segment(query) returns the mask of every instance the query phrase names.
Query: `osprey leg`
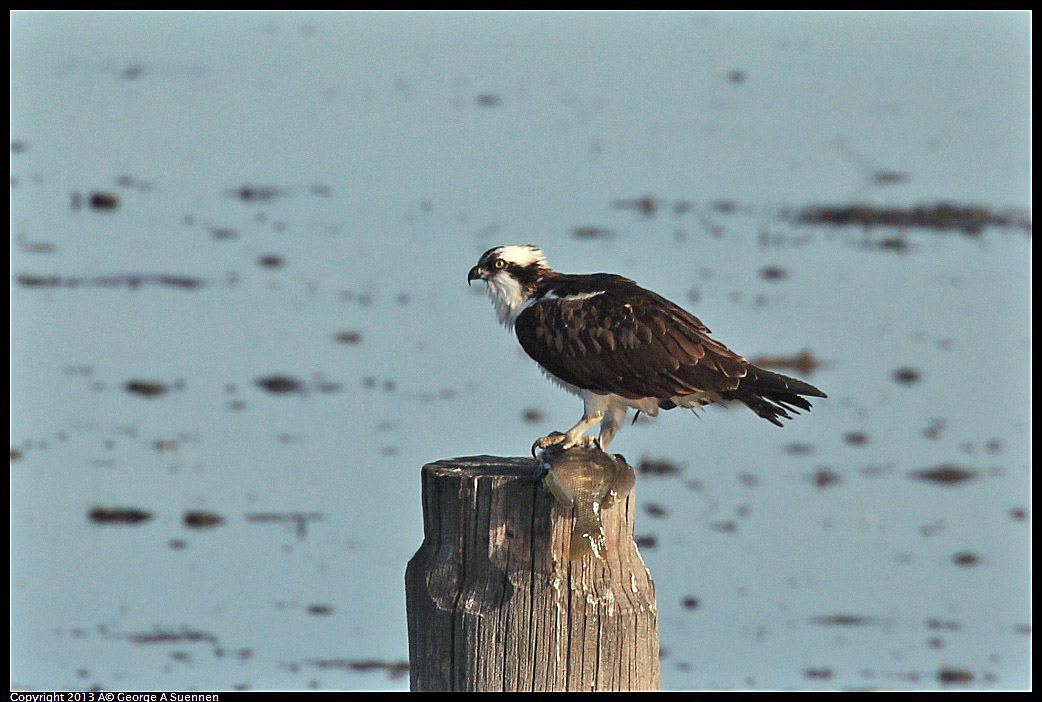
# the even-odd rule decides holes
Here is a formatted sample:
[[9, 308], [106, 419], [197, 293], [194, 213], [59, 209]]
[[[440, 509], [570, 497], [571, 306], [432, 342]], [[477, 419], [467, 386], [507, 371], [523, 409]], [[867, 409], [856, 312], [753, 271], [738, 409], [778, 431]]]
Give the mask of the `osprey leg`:
[[600, 430], [597, 442], [602, 450], [606, 450], [608, 446], [625, 421], [629, 409], [625, 407], [612, 407], [606, 411], [604, 419], [601, 423]]
[[606, 397], [592, 393], [583, 393], [584, 411], [582, 418], [565, 433], [554, 432], [547, 436], [537, 439], [532, 448], [533, 455], [539, 450], [545, 449], [553, 446], [559, 446], [562, 451], [577, 446], [592, 448], [596, 441], [593, 437], [582, 437], [585, 433], [603, 420], [607, 411]]

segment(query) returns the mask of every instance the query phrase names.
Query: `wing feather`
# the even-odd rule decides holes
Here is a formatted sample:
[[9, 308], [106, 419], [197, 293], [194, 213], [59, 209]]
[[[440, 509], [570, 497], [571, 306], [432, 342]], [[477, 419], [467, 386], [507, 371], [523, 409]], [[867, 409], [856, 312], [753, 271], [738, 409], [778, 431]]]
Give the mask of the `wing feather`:
[[547, 289], [555, 292], [529, 304], [516, 319], [515, 330], [523, 349], [550, 374], [569, 384], [601, 394], [614, 393], [632, 400], [655, 398], [660, 408], [668, 409], [685, 403], [672, 399], [698, 393], [716, 393], [721, 399], [741, 401], [762, 417], [780, 426], [781, 420], [812, 406], [803, 396], [826, 397], [825, 393], [809, 383], [750, 365], [746, 359], [710, 337], [710, 330], [695, 316], [671, 302], [625, 278], [604, 274], [571, 277], [556, 273]]
[[699, 391], [727, 391], [736, 389], [745, 372], [747, 361], [708, 336], [709, 330], [697, 318], [674, 304], [626, 279], [599, 279], [597, 287], [604, 287], [603, 292], [580, 298], [549, 296], [528, 306], [516, 319], [515, 330], [523, 349], [549, 372], [567, 383], [601, 393], [615, 393], [631, 399], [654, 397], [662, 400]]

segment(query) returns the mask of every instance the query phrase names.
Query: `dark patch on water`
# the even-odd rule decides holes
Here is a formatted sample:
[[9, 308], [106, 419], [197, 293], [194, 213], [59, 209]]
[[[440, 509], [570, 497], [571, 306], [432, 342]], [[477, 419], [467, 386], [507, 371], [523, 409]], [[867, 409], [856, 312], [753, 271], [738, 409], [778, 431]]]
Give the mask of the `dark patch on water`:
[[933, 440], [940, 438], [942, 431], [947, 427], [947, 421], [942, 418], [933, 418], [930, 423], [922, 432], [924, 437]]
[[801, 456], [815, 454], [815, 448], [812, 444], [804, 443], [790, 443], [783, 447], [784, 452], [790, 455]]
[[491, 93], [480, 93], [475, 97], [475, 101], [478, 106], [488, 108], [501, 106], [503, 102], [501, 96]]
[[868, 249], [876, 249], [886, 251], [904, 252], [909, 251], [912, 247], [903, 235], [886, 237], [876, 240], [867, 240], [859, 242], [860, 247]]
[[944, 667], [937, 671], [937, 679], [940, 684], [945, 685], [964, 685], [972, 683], [976, 677], [970, 670], [948, 667]]
[[527, 423], [536, 423], [542, 421], [544, 418], [544, 414], [541, 410], [533, 408], [526, 408], [522, 413], [522, 420]]
[[293, 377], [284, 375], [275, 374], [270, 376], [255, 379], [255, 383], [260, 387], [272, 394], [281, 395], [293, 393], [302, 393], [304, 389], [303, 383], [299, 380]]
[[311, 659], [306, 663], [321, 669], [339, 669], [362, 673], [375, 672], [386, 672], [391, 679], [400, 678], [408, 674], [409, 670], [409, 662], [404, 660], [394, 661], [385, 661], [373, 659]]
[[116, 177], [114, 182], [118, 187], [135, 189], [142, 192], [150, 192], [153, 188], [152, 184], [129, 175], [122, 175]]
[[708, 528], [712, 531], [720, 533], [736, 533], [738, 529], [738, 523], [732, 520], [724, 520], [708, 524]]
[[225, 519], [219, 515], [215, 513], [204, 511], [188, 511], [184, 513], [183, 522], [187, 527], [200, 529], [216, 527], [225, 523]]
[[269, 202], [277, 198], [286, 194], [284, 190], [271, 186], [264, 186], [244, 185], [239, 187], [225, 190], [224, 193], [227, 197], [238, 199], [248, 203]]
[[191, 643], [204, 642], [216, 646], [219, 638], [210, 633], [185, 627], [178, 630], [163, 629], [157, 628], [150, 632], [146, 632], [127, 634], [112, 634], [111, 638], [123, 639], [136, 644], [146, 644]]
[[105, 525], [117, 524], [136, 525], [149, 520], [153, 518], [153, 513], [135, 508], [125, 508], [103, 507], [98, 506], [91, 509], [88, 513], [88, 519], [95, 524], [107, 524]]
[[836, 227], [857, 226], [865, 228], [878, 227], [889, 227], [903, 229], [922, 229], [940, 232], [955, 231], [970, 235], [979, 235], [985, 228], [1018, 229], [1031, 234], [1031, 223], [1024, 214], [1012, 212], [998, 212], [984, 205], [962, 205], [945, 202], [907, 207], [880, 207], [868, 204], [858, 204], [831, 206], [811, 206], [798, 211], [792, 219], [796, 224], [817, 225], [827, 225]]
[[[344, 290], [337, 294], [337, 299], [346, 302], [354, 302], [364, 307], [372, 304], [373, 300], [372, 294], [356, 292], [348, 290]], [[482, 292], [475, 286], [473, 290], [478, 293]]]
[[615, 236], [614, 230], [608, 228], [591, 226], [573, 228], [572, 233], [572, 238], [580, 240], [590, 240], [594, 239], [609, 240]]
[[660, 504], [653, 502], [645, 502], [643, 505], [644, 512], [651, 518], [665, 518], [668, 514], [668, 510]]
[[810, 619], [811, 623], [819, 625], [828, 626], [855, 627], [860, 626], [877, 626], [887, 624], [886, 620], [880, 618], [849, 614], [836, 614], [832, 615], [827, 615], [817, 616]]
[[931, 618], [925, 621], [926, 628], [935, 631], [945, 630], [943, 631], [959, 631], [961, 628], [961, 624], [956, 620], [948, 620], [937, 618]]
[[120, 201], [119, 196], [113, 193], [94, 191], [89, 194], [87, 198], [87, 205], [93, 210], [111, 212], [119, 208]]
[[681, 605], [684, 609], [693, 610], [699, 608], [700, 602], [698, 598], [693, 596], [684, 596], [681, 601]]
[[843, 438], [846, 443], [855, 446], [862, 446], [868, 443], [869, 439], [868, 435], [866, 433], [858, 431], [854, 431], [844, 434]]
[[117, 73], [119, 77], [125, 80], [131, 81], [136, 80], [142, 76], [146, 71], [145, 67], [140, 64], [129, 64]]
[[212, 227], [208, 230], [211, 237], [216, 240], [233, 240], [238, 238], [239, 234], [238, 230], [231, 227]]
[[818, 368], [825, 364], [819, 359], [807, 348], [795, 355], [765, 356], [758, 356], [751, 359], [750, 363], [761, 368], [779, 370], [794, 370], [803, 375], [811, 375]]
[[[456, 390], [449, 388], [442, 388], [435, 391], [425, 391], [418, 393], [410, 393], [410, 397], [414, 398], [423, 403], [442, 401], [450, 401], [456, 398]], [[393, 381], [385, 381], [383, 386], [385, 391], [392, 392], [395, 390], [396, 386]]]
[[273, 254], [265, 254], [258, 257], [257, 262], [259, 266], [266, 268], [278, 268], [285, 265], [285, 259], [279, 255]]
[[811, 482], [820, 489], [822, 489], [840, 484], [843, 480], [838, 474], [826, 467], [819, 467], [811, 476]]
[[788, 271], [784, 268], [779, 266], [769, 265], [760, 269], [759, 276], [763, 279], [769, 281], [778, 281], [783, 280], [788, 277]]
[[207, 285], [207, 281], [196, 277], [165, 274], [135, 274], [102, 276], [90, 278], [75, 276], [46, 275], [22, 273], [15, 276], [15, 281], [20, 285], [30, 288], [44, 288], [65, 287], [69, 288], [88, 287], [116, 288], [123, 287], [134, 289], [147, 285], [154, 285], [178, 288], [184, 290], [192, 290]]
[[921, 373], [917, 369], [910, 367], [903, 367], [894, 371], [892, 375], [895, 382], [904, 385], [912, 385], [919, 382], [921, 379]]
[[357, 345], [361, 343], [363, 338], [362, 332], [353, 330], [351, 331], [343, 331], [335, 335], [334, 339], [339, 343], [350, 345]]
[[306, 537], [308, 523], [314, 521], [324, 521], [325, 515], [321, 513], [251, 513], [246, 515], [246, 520], [255, 523], [287, 523], [295, 525], [298, 537], [302, 539]]
[[635, 210], [646, 216], [650, 217], [655, 215], [659, 206], [659, 202], [653, 197], [649, 195], [634, 199], [617, 199], [611, 202], [611, 208], [617, 210]]
[[829, 668], [808, 668], [803, 671], [804, 678], [815, 680], [828, 680], [834, 678], [834, 671]]
[[146, 398], [153, 398], [158, 397], [166, 393], [168, 389], [167, 385], [159, 381], [138, 380], [134, 379], [126, 382], [123, 387], [126, 392]]
[[943, 464], [932, 468], [926, 468], [912, 471], [910, 474], [912, 478], [946, 486], [959, 485], [979, 477], [979, 471], [965, 468], [952, 464]]
[[313, 604], [306, 607], [306, 613], [316, 616], [327, 616], [333, 614], [333, 608], [331, 605], [317, 604]]
[[31, 254], [52, 254], [57, 252], [57, 246], [49, 242], [41, 241], [32, 241], [28, 239], [24, 233], [19, 233], [15, 238], [20, 252]]
[[666, 476], [679, 474], [680, 470], [676, 463], [668, 459], [656, 459], [642, 458], [638, 464], [637, 469], [640, 474], [659, 476]]
[[874, 184], [879, 185], [889, 185], [902, 184], [910, 181], [911, 177], [908, 173], [899, 171], [885, 170], [878, 170], [873, 173], [871, 179]]
[[963, 567], [971, 567], [979, 564], [983, 561], [980, 556], [970, 551], [964, 551], [956, 553], [952, 557], [952, 561], [957, 565]]

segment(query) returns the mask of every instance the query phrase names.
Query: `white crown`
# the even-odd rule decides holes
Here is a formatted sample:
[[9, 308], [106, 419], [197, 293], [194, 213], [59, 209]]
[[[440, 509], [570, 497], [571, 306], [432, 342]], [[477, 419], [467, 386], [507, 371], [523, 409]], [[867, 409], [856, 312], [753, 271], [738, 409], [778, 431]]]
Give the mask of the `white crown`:
[[532, 245], [508, 245], [497, 248], [497, 257], [505, 260], [509, 263], [513, 263], [522, 267], [526, 267], [535, 264], [542, 268], [547, 268], [547, 262], [543, 251]]

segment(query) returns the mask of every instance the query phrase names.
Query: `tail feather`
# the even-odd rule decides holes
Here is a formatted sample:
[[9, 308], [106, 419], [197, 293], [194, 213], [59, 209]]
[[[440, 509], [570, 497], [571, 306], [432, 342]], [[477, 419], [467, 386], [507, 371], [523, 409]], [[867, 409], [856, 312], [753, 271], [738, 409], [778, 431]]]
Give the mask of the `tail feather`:
[[742, 380], [740, 388], [761, 391], [782, 391], [791, 394], [825, 398], [827, 395], [815, 386], [800, 380], [771, 371], [766, 370], [750, 364], [747, 368], [747, 374]]
[[737, 389], [722, 394], [725, 398], [741, 401], [760, 416], [778, 426], [783, 426], [781, 419], [791, 419], [790, 411], [797, 415], [801, 411], [811, 410], [812, 404], [802, 396], [827, 398], [825, 393], [809, 383], [777, 373], [749, 365], [745, 376]]

